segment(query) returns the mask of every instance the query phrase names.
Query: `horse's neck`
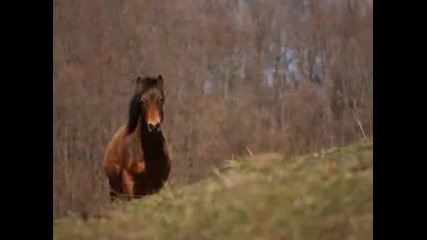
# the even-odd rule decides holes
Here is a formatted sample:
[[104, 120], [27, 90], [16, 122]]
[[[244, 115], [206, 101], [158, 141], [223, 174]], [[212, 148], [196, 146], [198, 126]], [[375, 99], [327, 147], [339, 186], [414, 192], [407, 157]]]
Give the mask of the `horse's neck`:
[[163, 157], [164, 153], [164, 148], [163, 143], [164, 145], [164, 140], [163, 135], [161, 131], [153, 133], [149, 132], [148, 133], [148, 129], [141, 126], [142, 124], [140, 123], [137, 129], [138, 133], [139, 132], [141, 144], [142, 149], [146, 158], [146, 161], [150, 161], [153, 158]]

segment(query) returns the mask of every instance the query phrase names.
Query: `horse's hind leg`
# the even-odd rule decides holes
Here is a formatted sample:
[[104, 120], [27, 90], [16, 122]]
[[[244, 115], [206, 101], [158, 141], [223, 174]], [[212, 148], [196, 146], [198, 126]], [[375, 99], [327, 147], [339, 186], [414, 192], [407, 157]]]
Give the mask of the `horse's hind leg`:
[[115, 174], [108, 177], [110, 188], [110, 202], [113, 202], [119, 198], [121, 194], [123, 194], [121, 179], [121, 178], [120, 174]]
[[143, 181], [140, 179], [137, 180], [139, 181], [135, 181], [134, 190], [135, 188], [134, 194], [134, 198], [139, 199], [143, 198], [146, 194], [146, 186], [144, 185], [144, 181]]

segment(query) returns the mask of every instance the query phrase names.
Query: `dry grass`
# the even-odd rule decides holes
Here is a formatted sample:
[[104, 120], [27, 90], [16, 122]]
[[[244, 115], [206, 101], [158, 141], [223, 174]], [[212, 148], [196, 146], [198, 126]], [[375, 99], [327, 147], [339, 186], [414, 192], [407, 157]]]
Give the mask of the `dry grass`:
[[83, 220], [79, 217], [61, 219], [54, 222], [54, 239], [60, 240], [77, 239], [114, 239], [118, 240], [139, 239], [303, 239], [335, 240], [358, 239], [373, 239], [373, 142], [367, 139], [347, 146], [306, 156], [286, 157], [280, 154], [262, 154], [240, 161], [233, 161], [225, 167], [217, 170], [217, 174], [187, 187], [165, 189], [157, 195], [144, 199], [116, 205], [102, 217]]

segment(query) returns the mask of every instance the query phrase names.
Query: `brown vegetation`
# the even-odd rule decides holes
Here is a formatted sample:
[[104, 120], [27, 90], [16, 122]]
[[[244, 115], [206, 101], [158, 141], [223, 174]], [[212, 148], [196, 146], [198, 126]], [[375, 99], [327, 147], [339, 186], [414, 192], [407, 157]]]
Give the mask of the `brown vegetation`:
[[53, 192], [54, 218], [71, 211], [95, 211], [108, 201], [108, 183], [101, 166], [105, 148], [116, 130], [127, 121], [127, 106], [134, 89], [133, 80], [140, 74], [161, 74], [168, 81], [164, 89], [168, 99], [165, 105], [164, 131], [170, 146], [173, 168], [168, 183], [175, 186], [194, 182], [202, 178], [227, 158], [238, 158], [252, 152], [272, 151], [287, 154], [300, 154], [343, 143], [372, 134], [373, 107], [372, 96], [373, 67], [372, 44], [372, 2], [348, 0], [303, 1], [299, 0], [232, 1], [228, 0], [176, 1], [99, 1], [54, 0], [54, 18], [53, 125], [54, 188]]

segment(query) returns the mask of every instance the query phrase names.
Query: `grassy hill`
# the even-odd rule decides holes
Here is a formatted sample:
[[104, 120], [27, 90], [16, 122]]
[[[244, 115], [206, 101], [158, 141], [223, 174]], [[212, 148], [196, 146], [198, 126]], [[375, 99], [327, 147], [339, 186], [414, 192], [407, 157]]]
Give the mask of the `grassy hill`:
[[75, 217], [67, 217], [54, 222], [54, 239], [60, 240], [111, 239], [237, 239], [301, 239], [320, 240], [373, 239], [373, 140], [363, 140], [350, 145], [307, 156], [287, 157], [271, 153], [257, 155], [242, 161], [231, 161], [224, 168], [217, 170], [215, 175], [194, 185], [177, 189], [166, 189], [159, 194], [145, 199], [116, 205], [101, 218], [90, 218], [86, 220]]

